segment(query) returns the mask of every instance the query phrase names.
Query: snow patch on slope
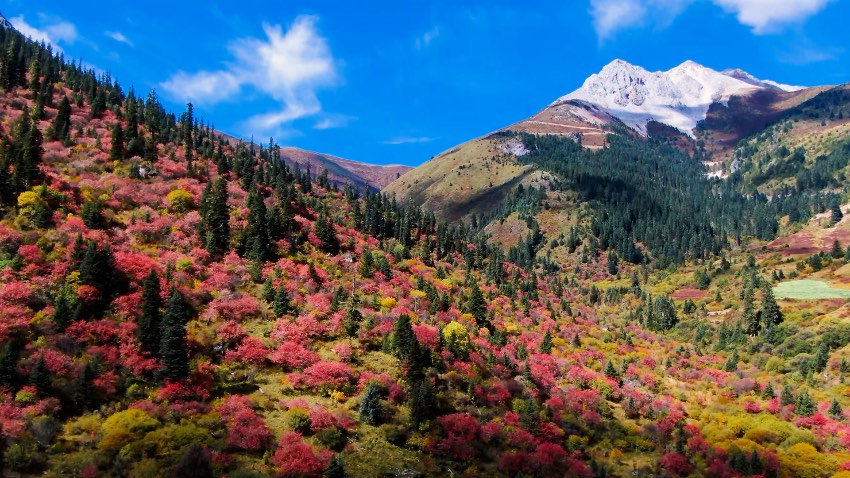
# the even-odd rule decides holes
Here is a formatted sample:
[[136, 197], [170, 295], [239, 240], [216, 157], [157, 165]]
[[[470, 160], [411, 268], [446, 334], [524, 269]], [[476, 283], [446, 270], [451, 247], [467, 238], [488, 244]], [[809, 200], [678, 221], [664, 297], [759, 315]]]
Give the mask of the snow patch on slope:
[[771, 88], [793, 91], [790, 86], [763, 82], [743, 72], [742, 78], [718, 72], [689, 60], [666, 72], [649, 72], [643, 68], [618, 59], [605, 66], [598, 74], [591, 75], [578, 90], [558, 99], [552, 106], [572, 100], [579, 100], [598, 106], [642, 134], [646, 135], [646, 126], [649, 121], [656, 121], [670, 125], [690, 135], [699, 121], [704, 120], [711, 103], [727, 104], [731, 96], [747, 94], [760, 89]]

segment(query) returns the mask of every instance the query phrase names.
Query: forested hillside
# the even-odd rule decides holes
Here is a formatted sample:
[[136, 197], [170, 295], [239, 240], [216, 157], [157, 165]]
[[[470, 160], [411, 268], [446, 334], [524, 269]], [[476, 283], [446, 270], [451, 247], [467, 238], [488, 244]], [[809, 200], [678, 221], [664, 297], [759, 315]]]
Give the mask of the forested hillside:
[[[337, 186], [324, 174], [287, 167], [275, 142], [257, 148], [226, 139], [188, 109], [178, 115], [165, 111], [153, 91], [143, 97], [123, 90], [113, 79], [70, 62], [9, 29], [0, 29], [0, 119], [0, 456], [5, 474], [21, 476], [244, 477], [443, 476], [846, 476], [850, 468], [846, 347], [850, 340], [844, 300], [777, 300], [771, 286], [787, 277], [842, 276], [849, 258], [840, 242], [825, 252], [790, 255], [758, 243], [745, 250], [744, 236], [758, 232], [771, 211], [762, 198], [724, 197], [684, 155], [667, 164], [654, 157], [668, 146], [613, 139], [612, 148], [589, 154], [560, 139], [522, 137], [532, 152], [522, 159], [552, 171], [554, 187], [570, 187], [588, 206], [588, 223], [575, 223], [574, 234], [544, 241], [533, 216], [547, 213], [550, 189], [520, 189], [510, 207], [493, 213], [494, 222], [526, 215], [531, 235], [508, 253], [488, 241], [480, 224], [445, 224], [421, 209], [372, 192]], [[671, 228], [688, 241], [672, 241]]]

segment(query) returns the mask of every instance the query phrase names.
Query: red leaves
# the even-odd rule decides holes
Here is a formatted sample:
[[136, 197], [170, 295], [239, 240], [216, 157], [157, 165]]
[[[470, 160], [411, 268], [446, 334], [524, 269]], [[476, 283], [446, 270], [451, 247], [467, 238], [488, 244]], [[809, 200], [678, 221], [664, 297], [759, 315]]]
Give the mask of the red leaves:
[[331, 452], [324, 450], [318, 452], [311, 446], [303, 441], [303, 436], [299, 433], [290, 431], [283, 434], [281, 438], [277, 449], [271, 458], [271, 462], [281, 468], [281, 477], [320, 477], [332, 456]]
[[312, 388], [327, 386], [335, 388], [341, 388], [351, 383], [354, 377], [354, 373], [351, 367], [347, 364], [340, 362], [335, 362], [327, 361], [325, 362], [318, 362], [306, 368], [302, 374], [290, 374], [290, 381], [296, 386], [306, 386]]
[[303, 369], [312, 365], [320, 360], [319, 356], [298, 343], [294, 342], [285, 342], [269, 355], [269, 359], [274, 363], [280, 365], [287, 370]]
[[244, 338], [235, 350], [229, 351], [226, 355], [225, 359], [229, 361], [240, 361], [255, 364], [261, 364], [265, 361], [268, 354], [268, 350], [263, 341], [255, 337], [248, 336]]
[[258, 415], [250, 408], [254, 404], [248, 397], [233, 395], [219, 408], [219, 412], [223, 419], [227, 421], [227, 437], [226, 442], [228, 446], [244, 450], [261, 450], [268, 446], [272, 439], [272, 434], [268, 429], [264, 419]]
[[659, 464], [664, 468], [666, 472], [674, 476], [688, 476], [693, 472], [694, 466], [689, 462], [687, 457], [679, 453], [668, 453], [659, 459]]
[[440, 453], [457, 460], [469, 460], [475, 456], [475, 450], [471, 445], [478, 437], [480, 431], [480, 427], [476, 418], [466, 413], [458, 413], [441, 416], [438, 420], [443, 430], [444, 438], [434, 445], [434, 449]]

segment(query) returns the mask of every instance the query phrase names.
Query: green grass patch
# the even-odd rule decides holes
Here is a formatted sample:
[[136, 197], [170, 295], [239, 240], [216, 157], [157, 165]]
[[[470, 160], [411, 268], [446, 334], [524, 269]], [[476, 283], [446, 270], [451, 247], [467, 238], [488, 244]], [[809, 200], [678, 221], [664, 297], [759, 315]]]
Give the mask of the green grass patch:
[[774, 288], [774, 293], [777, 298], [786, 299], [799, 299], [803, 300], [820, 299], [850, 298], [850, 290], [838, 289], [823, 281], [806, 279], [782, 282]]

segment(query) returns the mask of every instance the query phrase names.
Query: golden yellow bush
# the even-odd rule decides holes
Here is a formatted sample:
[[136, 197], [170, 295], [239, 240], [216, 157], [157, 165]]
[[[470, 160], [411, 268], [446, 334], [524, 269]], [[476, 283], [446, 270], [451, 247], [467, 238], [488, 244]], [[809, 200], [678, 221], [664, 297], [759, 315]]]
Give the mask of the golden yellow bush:
[[181, 189], [177, 189], [168, 193], [167, 197], [171, 210], [178, 212], [188, 212], [194, 208], [194, 197], [188, 191]]
[[33, 191], [24, 191], [18, 196], [17, 200], [17, 204], [19, 208], [23, 208], [32, 207], [36, 205], [39, 201], [39, 197], [37, 193]]
[[157, 420], [141, 410], [135, 409], [128, 409], [114, 414], [107, 419], [101, 426], [102, 438], [97, 447], [103, 450], [111, 450], [116, 451], [121, 449], [125, 445], [142, 433], [153, 429], [157, 427], [159, 423]]
[[469, 352], [470, 348], [469, 334], [466, 328], [456, 321], [452, 321], [443, 328], [443, 337], [450, 349], [451, 350], [463, 353]]

